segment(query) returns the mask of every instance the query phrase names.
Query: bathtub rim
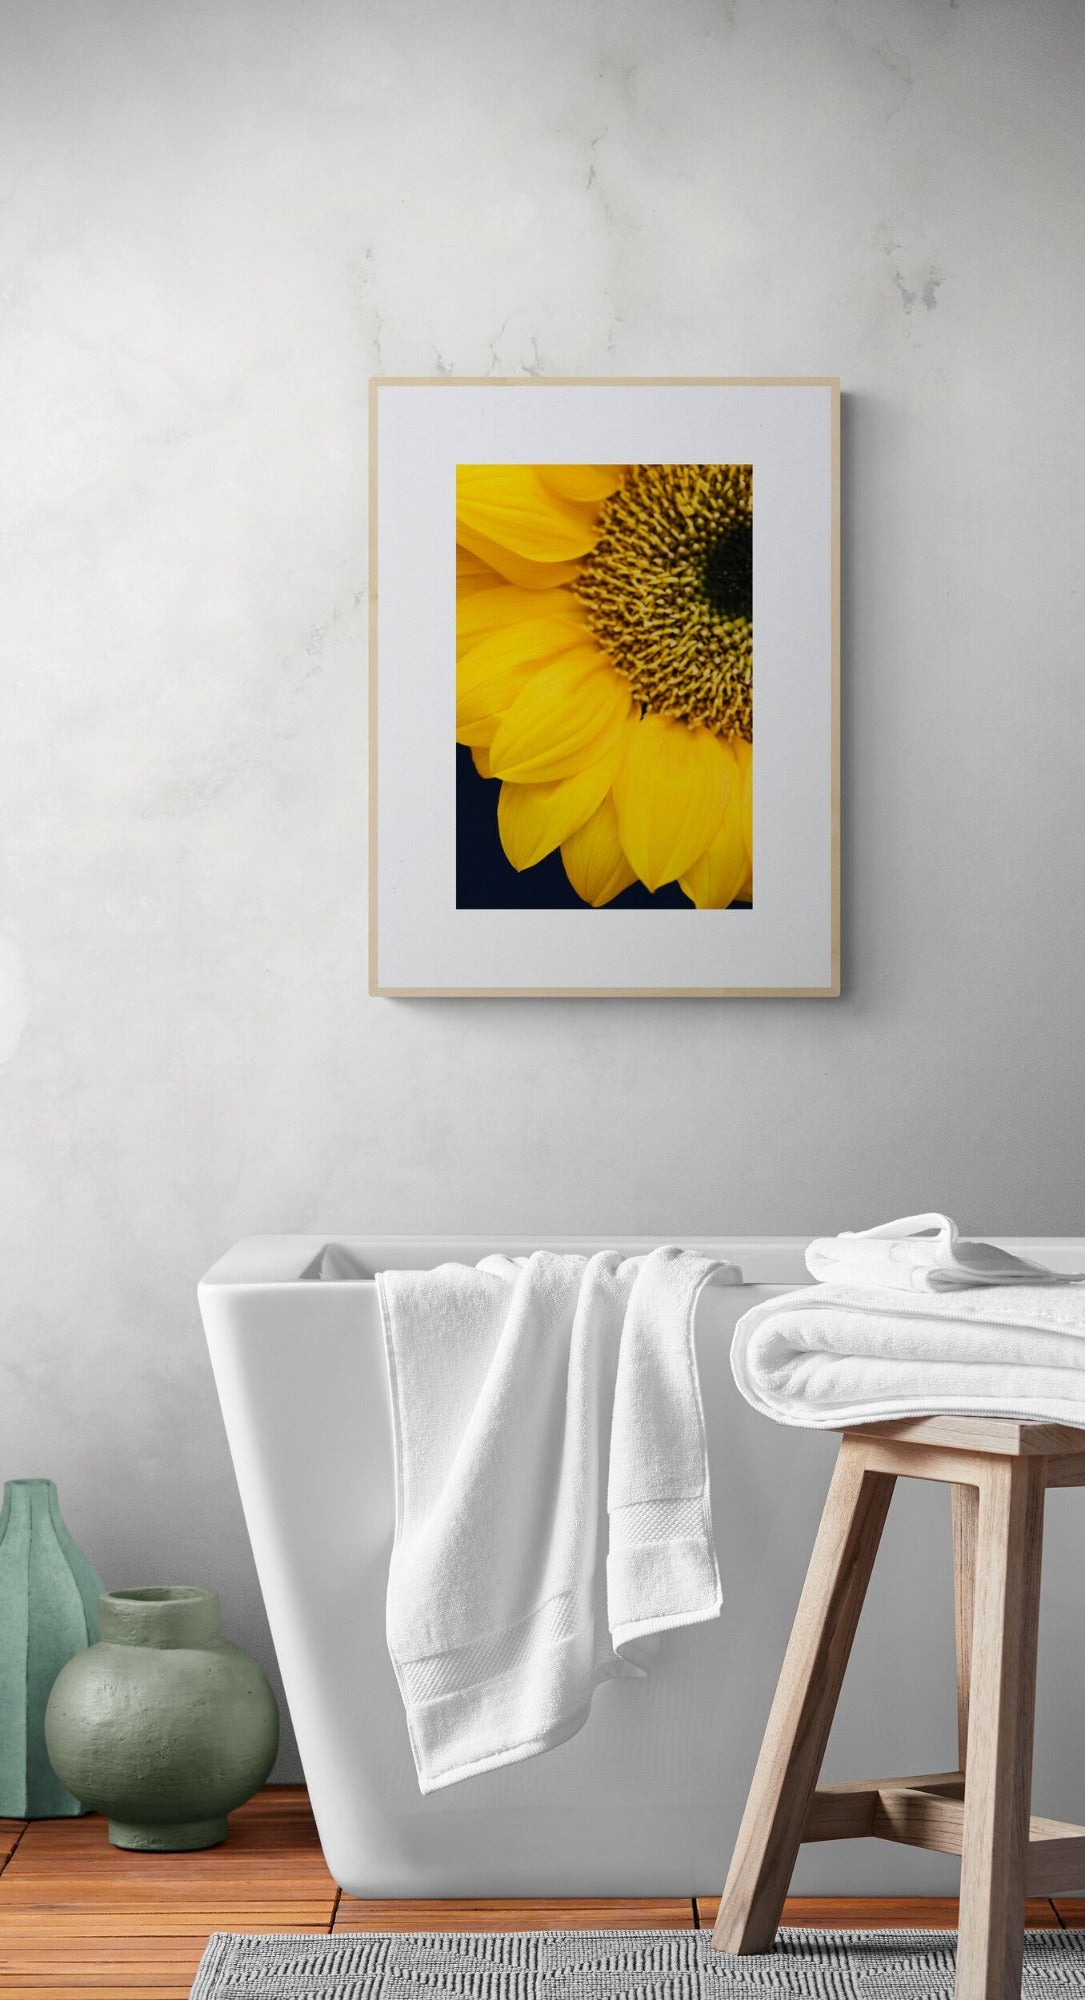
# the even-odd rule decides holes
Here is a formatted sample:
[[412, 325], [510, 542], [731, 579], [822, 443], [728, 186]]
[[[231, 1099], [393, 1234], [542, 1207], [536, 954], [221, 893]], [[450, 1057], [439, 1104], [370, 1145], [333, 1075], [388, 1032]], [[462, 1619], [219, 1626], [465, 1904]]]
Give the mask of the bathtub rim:
[[[396, 1235], [331, 1230], [318, 1232], [251, 1234], [237, 1240], [210, 1267], [199, 1281], [198, 1289], [264, 1289], [310, 1291], [315, 1284], [355, 1290], [374, 1289], [378, 1269], [427, 1269], [447, 1260], [474, 1263], [487, 1254], [525, 1255], [538, 1248], [588, 1256], [603, 1249], [615, 1249], [625, 1255], [643, 1255], [665, 1243], [677, 1242], [693, 1252], [736, 1264], [742, 1274], [742, 1286], [805, 1286], [813, 1283], [803, 1259], [810, 1236], [751, 1236], [717, 1237], [674, 1235], [642, 1236], [600, 1232], [592, 1235], [484, 1236], [463, 1233], [405, 1232]], [[1028, 1259], [1070, 1271], [1085, 1266], [1085, 1238], [1070, 1236], [1044, 1237], [990, 1236], [985, 1239]], [[310, 1269], [326, 1247], [338, 1244], [374, 1266], [371, 1277], [321, 1280]], [[431, 1246], [427, 1260], [422, 1257], [425, 1246]]]

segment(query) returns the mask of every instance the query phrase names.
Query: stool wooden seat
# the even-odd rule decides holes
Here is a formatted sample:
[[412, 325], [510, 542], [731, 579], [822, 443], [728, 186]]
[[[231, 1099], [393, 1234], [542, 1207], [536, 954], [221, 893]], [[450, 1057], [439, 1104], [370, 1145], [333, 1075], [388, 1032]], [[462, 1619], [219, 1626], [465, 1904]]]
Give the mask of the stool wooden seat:
[[[745, 1955], [771, 1950], [800, 1843], [869, 1835], [962, 1856], [955, 2000], [1020, 2000], [1025, 1897], [1085, 1889], [1085, 1827], [1029, 1817], [1044, 1502], [1047, 1487], [1085, 1485], [1085, 1428], [966, 1417], [931, 1417], [845, 1430], [711, 1940], [722, 1951]], [[956, 1770], [818, 1786], [819, 1772], [895, 1481], [902, 1475], [951, 1485], [956, 1619], [958, 1762]]]

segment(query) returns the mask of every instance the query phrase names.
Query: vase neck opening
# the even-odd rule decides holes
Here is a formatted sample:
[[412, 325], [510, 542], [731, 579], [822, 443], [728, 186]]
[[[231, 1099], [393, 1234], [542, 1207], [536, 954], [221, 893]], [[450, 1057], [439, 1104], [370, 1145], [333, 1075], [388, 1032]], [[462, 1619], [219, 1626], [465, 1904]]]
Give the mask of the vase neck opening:
[[99, 1602], [102, 1642], [158, 1647], [189, 1648], [206, 1644], [220, 1636], [220, 1607], [217, 1593], [190, 1586], [154, 1586], [105, 1592]]
[[12, 1527], [19, 1523], [40, 1526], [50, 1519], [55, 1524], [59, 1522], [59, 1508], [55, 1483], [50, 1479], [40, 1478], [8, 1479], [4, 1484], [0, 1521]]

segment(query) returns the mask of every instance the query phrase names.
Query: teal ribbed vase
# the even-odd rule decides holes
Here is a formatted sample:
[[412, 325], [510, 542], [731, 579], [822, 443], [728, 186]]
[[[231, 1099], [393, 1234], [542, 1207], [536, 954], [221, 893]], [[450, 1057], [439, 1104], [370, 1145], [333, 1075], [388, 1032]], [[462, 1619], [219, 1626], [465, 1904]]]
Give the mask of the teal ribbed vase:
[[70, 1658], [98, 1640], [101, 1580], [72, 1538], [61, 1516], [54, 1482], [45, 1478], [7, 1481], [0, 1516], [0, 1817], [26, 1819], [83, 1814], [86, 1809], [57, 1777], [47, 1755], [43, 1728], [46, 1705], [55, 1679]]

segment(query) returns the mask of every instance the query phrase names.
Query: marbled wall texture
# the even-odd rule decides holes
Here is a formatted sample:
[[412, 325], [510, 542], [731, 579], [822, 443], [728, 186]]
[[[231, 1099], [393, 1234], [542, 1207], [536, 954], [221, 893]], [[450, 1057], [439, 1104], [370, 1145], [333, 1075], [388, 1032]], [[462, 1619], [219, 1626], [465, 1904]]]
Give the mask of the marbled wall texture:
[[[230, 1240], [255, 1229], [817, 1232], [934, 1205], [995, 1232], [1082, 1232], [1083, 745], [1081, 320], [1085, 12], [1075, 0], [374, 0], [7, 0], [0, 13], [3, 764], [0, 941], [2, 1311], [0, 1473], [56, 1475], [71, 1524], [110, 1582], [191, 1579], [221, 1588], [231, 1631], [271, 1663], [196, 1313], [194, 1280]], [[394, 1002], [366, 998], [366, 381], [373, 373], [839, 373], [844, 385], [844, 997], [837, 1002]]]

